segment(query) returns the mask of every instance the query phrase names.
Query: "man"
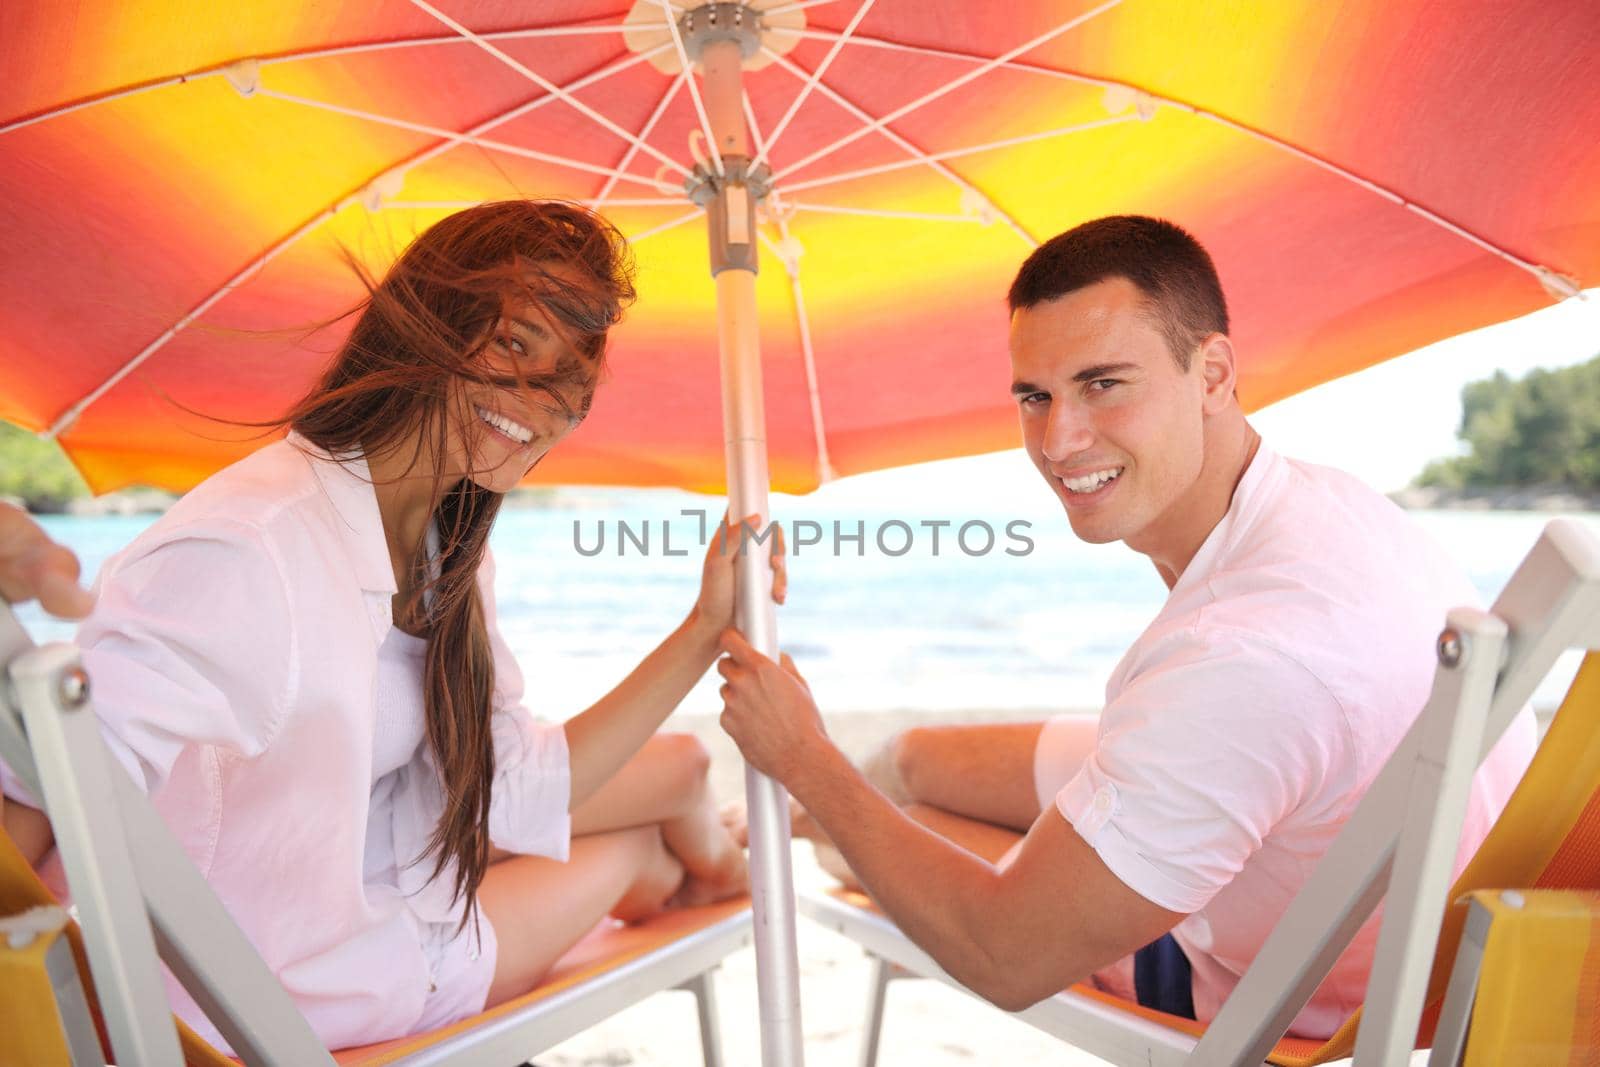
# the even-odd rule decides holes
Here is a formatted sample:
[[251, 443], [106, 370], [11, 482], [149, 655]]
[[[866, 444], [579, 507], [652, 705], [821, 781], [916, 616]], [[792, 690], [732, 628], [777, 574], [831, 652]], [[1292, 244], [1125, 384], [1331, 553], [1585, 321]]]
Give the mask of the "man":
[[[1475, 600], [1473, 588], [1397, 507], [1344, 473], [1281, 459], [1259, 441], [1235, 397], [1236, 364], [1221, 287], [1207, 253], [1181, 228], [1151, 218], [1115, 216], [1085, 224], [1048, 242], [1027, 259], [1010, 291], [1013, 386], [1026, 450], [1086, 542], [1120, 541], [1149, 558], [1169, 588], [1168, 602], [1112, 674], [1101, 719], [1087, 734], [1074, 721], [914, 730], [895, 741], [878, 779], [911, 806], [902, 811], [831, 745], [805, 685], [789, 660], [775, 666], [732, 631], [724, 635], [724, 725], [751, 763], [784, 783], [886, 912], [957, 979], [1003, 1008], [1018, 1010], [1085, 978], [1157, 1009], [1211, 1019], [1426, 700], [1434, 671], [1433, 643], [1448, 608]], [[1476, 776], [1457, 869], [1477, 846], [1532, 756], [1534, 725], [1525, 712]], [[1368, 923], [1291, 1028], [1306, 1038], [1328, 1036], [1362, 1000], [1378, 927]]]

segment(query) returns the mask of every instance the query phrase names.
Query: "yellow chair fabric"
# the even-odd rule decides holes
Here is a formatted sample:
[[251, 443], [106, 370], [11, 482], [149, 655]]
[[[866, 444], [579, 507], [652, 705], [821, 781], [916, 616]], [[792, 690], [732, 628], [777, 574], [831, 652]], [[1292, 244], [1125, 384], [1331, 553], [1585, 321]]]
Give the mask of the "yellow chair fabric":
[[1465, 1056], [1466, 1067], [1498, 1067], [1509, 1063], [1531, 1067], [1578, 1067], [1600, 1063], [1600, 891], [1542, 890], [1509, 894], [1484, 890], [1469, 896], [1492, 913]]
[[[30, 940], [12, 944], [0, 929], [0, 1033], [7, 1035], [0, 1047], [0, 1067], [71, 1067], [71, 1053], [62, 1026], [47, 962], [50, 952], [65, 940], [64, 929], [40, 932]], [[0, 927], [23, 914], [17, 913], [0, 920]]]

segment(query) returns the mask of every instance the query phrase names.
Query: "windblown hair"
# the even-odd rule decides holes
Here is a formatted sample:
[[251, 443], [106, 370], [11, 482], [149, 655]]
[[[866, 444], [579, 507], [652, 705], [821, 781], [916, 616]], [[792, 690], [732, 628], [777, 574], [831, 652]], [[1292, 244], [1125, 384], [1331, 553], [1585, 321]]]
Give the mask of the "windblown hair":
[[[579, 206], [558, 202], [510, 201], [481, 205], [441, 220], [415, 240], [379, 282], [349, 258], [369, 291], [351, 331], [324, 376], [286, 418], [291, 428], [334, 456], [382, 456], [409, 449], [408, 470], [431, 457], [436, 510], [431, 520], [440, 540], [437, 555], [430, 561], [426, 538], [408, 562], [414, 593], [396, 621], [426, 637], [424, 694], [427, 737], [442, 781], [445, 811], [418, 861], [433, 856], [433, 878], [452, 868], [455, 898], [468, 900], [463, 925], [476, 914], [476, 893], [488, 865], [490, 792], [495, 769], [491, 724], [495, 668], [476, 578], [502, 497], [467, 478], [451, 481], [445, 470], [450, 423], [483, 430], [469, 412], [452, 411], [463, 383], [492, 381], [482, 358], [507, 307], [535, 300], [576, 348], [600, 361], [607, 332], [634, 297], [632, 259], [622, 235], [606, 221]], [[522, 391], [546, 408], [576, 419], [560, 374], [520, 379]]]
[[1221, 284], [1211, 258], [1195, 238], [1172, 222], [1143, 216], [1109, 216], [1084, 223], [1045, 242], [1025, 260], [1007, 295], [1013, 313], [1063, 296], [1109, 278], [1124, 277], [1138, 288], [1180, 369], [1187, 371], [1195, 348], [1211, 333], [1227, 334], [1230, 323]]

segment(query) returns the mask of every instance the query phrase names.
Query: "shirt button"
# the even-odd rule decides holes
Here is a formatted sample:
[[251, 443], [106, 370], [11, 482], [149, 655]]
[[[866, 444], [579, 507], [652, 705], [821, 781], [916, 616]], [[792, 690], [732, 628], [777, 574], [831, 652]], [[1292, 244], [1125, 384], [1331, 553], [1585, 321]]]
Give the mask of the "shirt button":
[[475, 962], [480, 959], [480, 950], [475, 947], [468, 951], [468, 960]]
[[1103, 813], [1109, 813], [1113, 805], [1113, 799], [1109, 791], [1102, 789], [1095, 794], [1094, 801], [1094, 806], [1097, 811]]

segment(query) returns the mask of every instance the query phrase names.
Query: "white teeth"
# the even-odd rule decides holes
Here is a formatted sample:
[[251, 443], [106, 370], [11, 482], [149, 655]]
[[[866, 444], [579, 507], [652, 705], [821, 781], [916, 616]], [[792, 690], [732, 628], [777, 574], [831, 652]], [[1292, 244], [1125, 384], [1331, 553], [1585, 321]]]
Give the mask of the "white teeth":
[[1122, 468], [1111, 468], [1079, 477], [1060, 479], [1063, 485], [1072, 493], [1088, 493], [1094, 491], [1120, 475]]
[[480, 418], [486, 423], [511, 438], [525, 444], [531, 440], [532, 434], [531, 430], [497, 413], [478, 406], [476, 410]]

